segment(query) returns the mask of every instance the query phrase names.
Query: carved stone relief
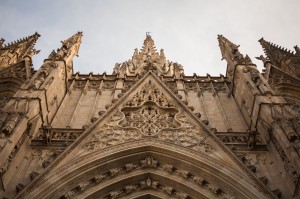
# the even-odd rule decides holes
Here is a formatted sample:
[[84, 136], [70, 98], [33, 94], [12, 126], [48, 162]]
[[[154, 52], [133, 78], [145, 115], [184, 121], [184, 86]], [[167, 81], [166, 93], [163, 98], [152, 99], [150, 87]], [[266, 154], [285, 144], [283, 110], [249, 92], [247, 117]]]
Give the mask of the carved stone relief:
[[185, 82], [185, 89], [190, 91], [194, 91], [197, 92], [197, 89], [196, 82]]
[[224, 83], [220, 84], [221, 83], [215, 83], [217, 84], [213, 84], [214, 88], [217, 93], [227, 93], [228, 92], [226, 87]]
[[60, 149], [52, 149], [46, 148], [48, 149], [43, 149], [33, 148], [31, 152], [31, 156], [32, 156], [34, 160], [42, 160], [42, 163], [40, 168], [45, 168], [49, 166], [62, 152], [64, 150]]
[[[148, 118], [144, 116], [146, 119], [136, 124], [132, 121], [125, 120], [126, 116], [119, 112], [110, 118], [108, 122], [89, 138], [87, 142], [83, 146], [83, 148], [88, 151], [93, 150], [100, 149], [115, 145], [117, 144], [149, 137], [160, 140], [176, 144], [196, 150], [202, 152], [207, 153], [211, 153], [215, 151], [215, 148], [211, 145], [209, 143], [206, 137], [202, 134], [200, 130], [193, 125], [188, 122], [186, 116], [180, 116], [177, 122], [173, 117], [170, 119], [173, 124], [163, 124], [163, 122], [157, 123], [154, 124], [152, 118]], [[168, 118], [164, 118], [165, 121], [168, 121]], [[149, 130], [148, 126], [151, 126], [151, 129]], [[168, 115], [164, 115], [165, 117], [169, 117]], [[121, 125], [125, 123], [125, 127]], [[174, 125], [171, 128], [170, 125]]]
[[136, 82], [131, 81], [133, 82], [125, 81], [124, 84], [123, 91], [124, 93], [128, 91]]
[[166, 81], [165, 84], [174, 94], [177, 94], [177, 87], [176, 82], [170, 81]]
[[[45, 145], [53, 145], [53, 142], [61, 142], [59, 141], [71, 142], [81, 135], [83, 130], [62, 129], [54, 129], [50, 127], [44, 127], [44, 128], [39, 130], [39, 131], [33, 140], [33, 142], [38, 141], [43, 141]], [[55, 145], [57, 145], [56, 143]]]
[[286, 155], [278, 142], [273, 134], [272, 133], [270, 137], [271, 139], [271, 140], [274, 144], [279, 154], [281, 159], [282, 159], [284, 166], [284, 168], [292, 177], [294, 183], [296, 186], [297, 180], [298, 182], [299, 175], [297, 171], [294, 168], [292, 164]]
[[[49, 74], [51, 70], [51, 68], [56, 68], [58, 67], [57, 63], [53, 62], [50, 62], [43, 64], [40, 69], [40, 71], [38, 75], [34, 80], [34, 81], [30, 86], [29, 88], [38, 89], [43, 83]], [[48, 84], [49, 80], [47, 83]]]
[[150, 135], [148, 136], [152, 136], [157, 135], [160, 129], [171, 128], [176, 128], [180, 127], [180, 125], [174, 118], [176, 113], [177, 115], [178, 111], [179, 110], [172, 108], [167, 109], [159, 108], [155, 103], [147, 102], [143, 106], [136, 110], [130, 110], [133, 108], [123, 108], [121, 111], [125, 114], [125, 118], [119, 123], [121, 127], [128, 128], [136, 128], [140, 130], [143, 134], [145, 136]]
[[[166, 171], [172, 175], [176, 175], [181, 177], [196, 184], [202, 188], [208, 190], [215, 195], [221, 198], [228, 199], [234, 199], [235, 197], [225, 192], [222, 188], [211, 183], [202, 177], [191, 172], [187, 170], [183, 170], [176, 167], [176, 166], [157, 161], [152, 155], [146, 157], [138, 162], [128, 163], [116, 168], [112, 168], [105, 172], [97, 175], [87, 181], [81, 182], [76, 186], [72, 189], [66, 192], [61, 198], [70, 198], [74, 197], [79, 194], [83, 191], [98, 184], [122, 174], [126, 174], [138, 170], [149, 168], [154, 168], [160, 170]], [[188, 194], [183, 192], [171, 186], [165, 185], [152, 179], [150, 175], [145, 180], [141, 181], [131, 184], [126, 185], [123, 187], [110, 192], [103, 197], [108, 199], [121, 197], [143, 189], [155, 189], [163, 192], [167, 194], [171, 197], [182, 199], [193, 198]]]
[[75, 81], [74, 84], [73, 89], [76, 90], [80, 90], [84, 89], [87, 82], [85, 81]]
[[299, 125], [299, 121], [297, 119], [297, 115], [294, 114], [288, 111], [287, 109], [288, 108], [283, 105], [272, 105], [271, 108], [272, 117], [277, 124], [282, 128], [286, 135], [288, 139], [292, 142], [296, 140], [298, 136], [296, 130]]
[[206, 92], [204, 91], [208, 92], [212, 92], [213, 90], [210, 84], [208, 83], [200, 83], [199, 86], [201, 92]]
[[132, 99], [128, 101], [126, 105], [129, 106], [139, 106], [143, 103], [147, 101], [151, 101], [156, 102], [159, 106], [166, 107], [172, 107], [174, 106], [167, 98], [158, 88], [158, 87], [149, 80], [149, 82], [148, 82], [134, 95]]
[[132, 99], [128, 101], [122, 109], [109, 118], [107, 123], [92, 135], [82, 147], [88, 151], [105, 148], [117, 144], [149, 137], [160, 140], [176, 144], [206, 153], [211, 153], [215, 151], [214, 147], [210, 145], [207, 139], [196, 126], [192, 124], [184, 114], [179, 114], [179, 110], [173, 107], [174, 106], [160, 90], [149, 80], [133, 97]]
[[115, 82], [113, 81], [103, 81], [102, 88], [106, 90], [110, 90], [114, 88], [115, 84]]
[[98, 81], [90, 81], [88, 85], [88, 89], [91, 90], [98, 90], [100, 86], [100, 83], [102, 82]]

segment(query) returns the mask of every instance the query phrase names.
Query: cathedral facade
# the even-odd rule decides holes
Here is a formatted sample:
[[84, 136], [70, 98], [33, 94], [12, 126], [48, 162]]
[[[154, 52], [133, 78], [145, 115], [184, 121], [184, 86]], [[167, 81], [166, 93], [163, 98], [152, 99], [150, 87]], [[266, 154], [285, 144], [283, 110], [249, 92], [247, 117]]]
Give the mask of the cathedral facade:
[[218, 38], [222, 58], [227, 61], [226, 75], [214, 76], [185, 75], [183, 65], [167, 60], [163, 50], [158, 51], [151, 36], [147, 35], [141, 50], [135, 49], [132, 58], [122, 63], [116, 63], [111, 74], [82, 74], [73, 72], [73, 58], [78, 54], [83, 33], [79, 32], [64, 41], [58, 51], [53, 51], [36, 72], [32, 67], [32, 56], [40, 52], [33, 47], [40, 35], [38, 33], [20, 40], [5, 45], [2, 38], [0, 45], [0, 179], [0, 198], [16, 198], [36, 199], [47, 198], [102, 198], [106, 199], [125, 198], [176, 198], [180, 199], [219, 198], [227, 199], [254, 198], [300, 198], [300, 192], [300, 113], [300, 49], [295, 45], [296, 52], [289, 51], [262, 39], [258, 40], [265, 51], [265, 56], [256, 57], [264, 64], [264, 72], [259, 71], [248, 55], [241, 54], [237, 46], [220, 34]]

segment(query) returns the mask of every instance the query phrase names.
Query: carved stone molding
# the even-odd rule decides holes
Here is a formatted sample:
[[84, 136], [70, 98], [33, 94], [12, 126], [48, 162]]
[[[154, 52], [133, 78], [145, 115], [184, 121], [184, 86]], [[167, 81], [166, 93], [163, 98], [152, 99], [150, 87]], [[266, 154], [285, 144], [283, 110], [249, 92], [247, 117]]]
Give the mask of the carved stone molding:
[[106, 90], [110, 90], [114, 88], [115, 84], [115, 82], [113, 81], [103, 81], [102, 88], [102, 89]]
[[177, 94], [177, 87], [176, 82], [172, 81], [165, 81], [165, 85], [175, 94]]
[[80, 90], [84, 89], [87, 82], [85, 81], [75, 81], [74, 85], [73, 86], [73, 90]]
[[[118, 112], [110, 118], [109, 117], [109, 122], [105, 124], [89, 138], [87, 140], [82, 147], [87, 151], [92, 151], [97, 149], [101, 149], [121, 143], [142, 139], [149, 137], [163, 141], [169, 142], [193, 149], [204, 153], [213, 153], [216, 149], [208, 143], [207, 137], [203, 135], [203, 133], [192, 124], [188, 120], [184, 115], [177, 115], [177, 123], [173, 117], [169, 118], [169, 115], [165, 114], [163, 119], [158, 117], [161, 123], [165, 120], [167, 124], [158, 124], [157, 121], [154, 125], [153, 119], [148, 115], [150, 119], [143, 122], [139, 121], [136, 125], [141, 125], [136, 127], [134, 122], [135, 121], [126, 120], [126, 113]], [[150, 131], [147, 130], [150, 125], [151, 127]], [[137, 116], [138, 119], [141, 116]], [[171, 126], [173, 120], [173, 126]], [[126, 125], [122, 126], [122, 123]], [[155, 118], [155, 114], [153, 117]], [[131, 121], [132, 123], [128, 122]]]
[[202, 133], [200, 129], [190, 122], [184, 114], [180, 114], [178, 109], [173, 105], [156, 85], [149, 80], [125, 105], [123, 108], [110, 118], [109, 118], [107, 123], [92, 135], [84, 145], [83, 148], [88, 151], [92, 150], [105, 148], [117, 144], [140, 139], [144, 139], [150, 136], [156, 139], [176, 144], [206, 153], [211, 153], [215, 151], [214, 147], [209, 144], [206, 136]]
[[174, 107], [174, 105], [172, 104], [158, 87], [149, 80], [132, 98], [132, 99], [127, 102], [126, 106], [139, 106], [143, 104], [143, 103], [147, 101], [151, 101], [157, 103], [159, 106], [164, 107]]
[[145, 103], [144, 106], [140, 107], [136, 110], [132, 110], [129, 108], [125, 108], [121, 110], [125, 115], [125, 119], [120, 122], [120, 126], [124, 128], [136, 128], [140, 130], [143, 134], [145, 136], [152, 136], [157, 135], [160, 130], [168, 128], [169, 129], [179, 128], [181, 126], [179, 122], [178, 122], [174, 119], [175, 115], [179, 112], [177, 109], [166, 109], [160, 108], [154, 103]]
[[88, 89], [91, 90], [98, 90], [100, 87], [100, 83], [102, 82], [98, 81], [90, 81], [88, 85]]
[[65, 148], [66, 147], [73, 142], [82, 134], [84, 130], [83, 129], [57, 128], [45, 127], [42, 129], [40, 129], [35, 137], [31, 142], [31, 146], [40, 146], [57, 147], [61, 147]]
[[[70, 198], [74, 197], [79, 194], [83, 191], [98, 184], [122, 174], [127, 174], [127, 173], [148, 168], [153, 168], [165, 171], [173, 175], [179, 176], [196, 184], [202, 188], [210, 191], [215, 195], [221, 198], [228, 199], [234, 199], [235, 197], [225, 192], [219, 187], [211, 183], [202, 177], [194, 174], [187, 170], [183, 170], [176, 167], [176, 166], [157, 161], [153, 156], [149, 155], [143, 159], [138, 162], [124, 164], [123, 166], [115, 168], [110, 169], [104, 173], [98, 174], [89, 180], [80, 183], [72, 189], [66, 192], [61, 198]], [[135, 191], [139, 191], [143, 189], [150, 188], [167, 193], [169, 195], [176, 198], [183, 198], [185, 199], [192, 198], [190, 195], [174, 188], [174, 187], [162, 184], [161, 183], [151, 179], [152, 178], [148, 177], [145, 180], [135, 183], [127, 185], [119, 189], [109, 192], [104, 198], [110, 199], [117, 198], [130, 194]], [[149, 173], [149, 177], [151, 174]]]

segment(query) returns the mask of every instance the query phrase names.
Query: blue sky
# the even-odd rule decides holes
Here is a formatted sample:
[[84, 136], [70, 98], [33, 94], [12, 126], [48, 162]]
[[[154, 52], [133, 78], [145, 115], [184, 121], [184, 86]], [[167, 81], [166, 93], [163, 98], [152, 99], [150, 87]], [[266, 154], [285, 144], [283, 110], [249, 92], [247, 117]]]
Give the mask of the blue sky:
[[37, 42], [36, 48], [42, 51], [33, 58], [34, 68], [39, 68], [52, 50], [61, 46], [60, 41], [65, 39], [79, 31], [83, 31], [83, 37], [79, 55], [74, 61], [74, 70], [83, 73], [95, 72], [100, 74], [105, 71], [111, 73], [115, 63], [119, 63], [130, 59], [135, 48], [141, 49], [146, 32], [150, 32], [158, 50], [163, 47], [166, 56], [170, 61], [177, 62], [183, 65], [187, 76], [195, 72], [199, 75], [206, 75], [206, 73], [213, 75], [225, 74], [226, 66], [226, 61], [221, 61], [221, 54], [218, 46], [217, 35], [222, 34], [234, 43], [240, 45], [241, 54], [248, 54], [261, 70], [262, 64], [253, 57], [264, 54], [258, 41], [262, 36], [267, 40], [292, 50], [296, 44], [300, 45], [300, 28], [299, 24], [300, 14], [300, 0], [224, 0], [220, 1], [214, 0], [207, 1], [197, 0], [100, 0], [50, 0], [1, 0], [0, 7], [0, 15], [1, 19], [0, 28], [0, 37], [4, 38], [7, 43], [32, 34], [36, 31], [42, 35]]

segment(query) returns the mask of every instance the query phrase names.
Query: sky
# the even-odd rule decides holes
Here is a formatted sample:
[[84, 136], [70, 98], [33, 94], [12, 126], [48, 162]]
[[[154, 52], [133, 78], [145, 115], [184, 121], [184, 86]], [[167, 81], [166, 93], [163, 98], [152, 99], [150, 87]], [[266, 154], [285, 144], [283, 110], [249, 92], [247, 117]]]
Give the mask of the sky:
[[60, 41], [66, 39], [79, 31], [83, 31], [83, 36], [78, 58], [74, 57], [74, 72], [80, 71], [81, 75], [91, 72], [95, 74], [106, 72], [112, 73], [114, 65], [131, 59], [135, 48], [141, 49], [147, 31], [151, 35], [158, 50], [163, 49], [168, 60], [180, 63], [184, 68], [186, 76], [195, 73], [202, 76], [208, 74], [218, 76], [226, 73], [226, 60], [221, 61], [221, 55], [216, 35], [221, 34], [234, 43], [240, 46], [239, 50], [243, 55], [248, 54], [261, 71], [262, 63], [254, 58], [264, 53], [258, 41], [262, 36], [266, 40], [292, 50], [295, 45], [300, 45], [300, 27], [299, 23], [300, 15], [300, 0], [158, 0], [43, 0], [1, 0], [0, 5], [0, 37], [4, 38], [6, 43], [31, 35], [36, 31], [41, 35], [35, 48], [42, 51], [33, 57], [34, 68], [38, 69], [51, 52], [61, 46]]

